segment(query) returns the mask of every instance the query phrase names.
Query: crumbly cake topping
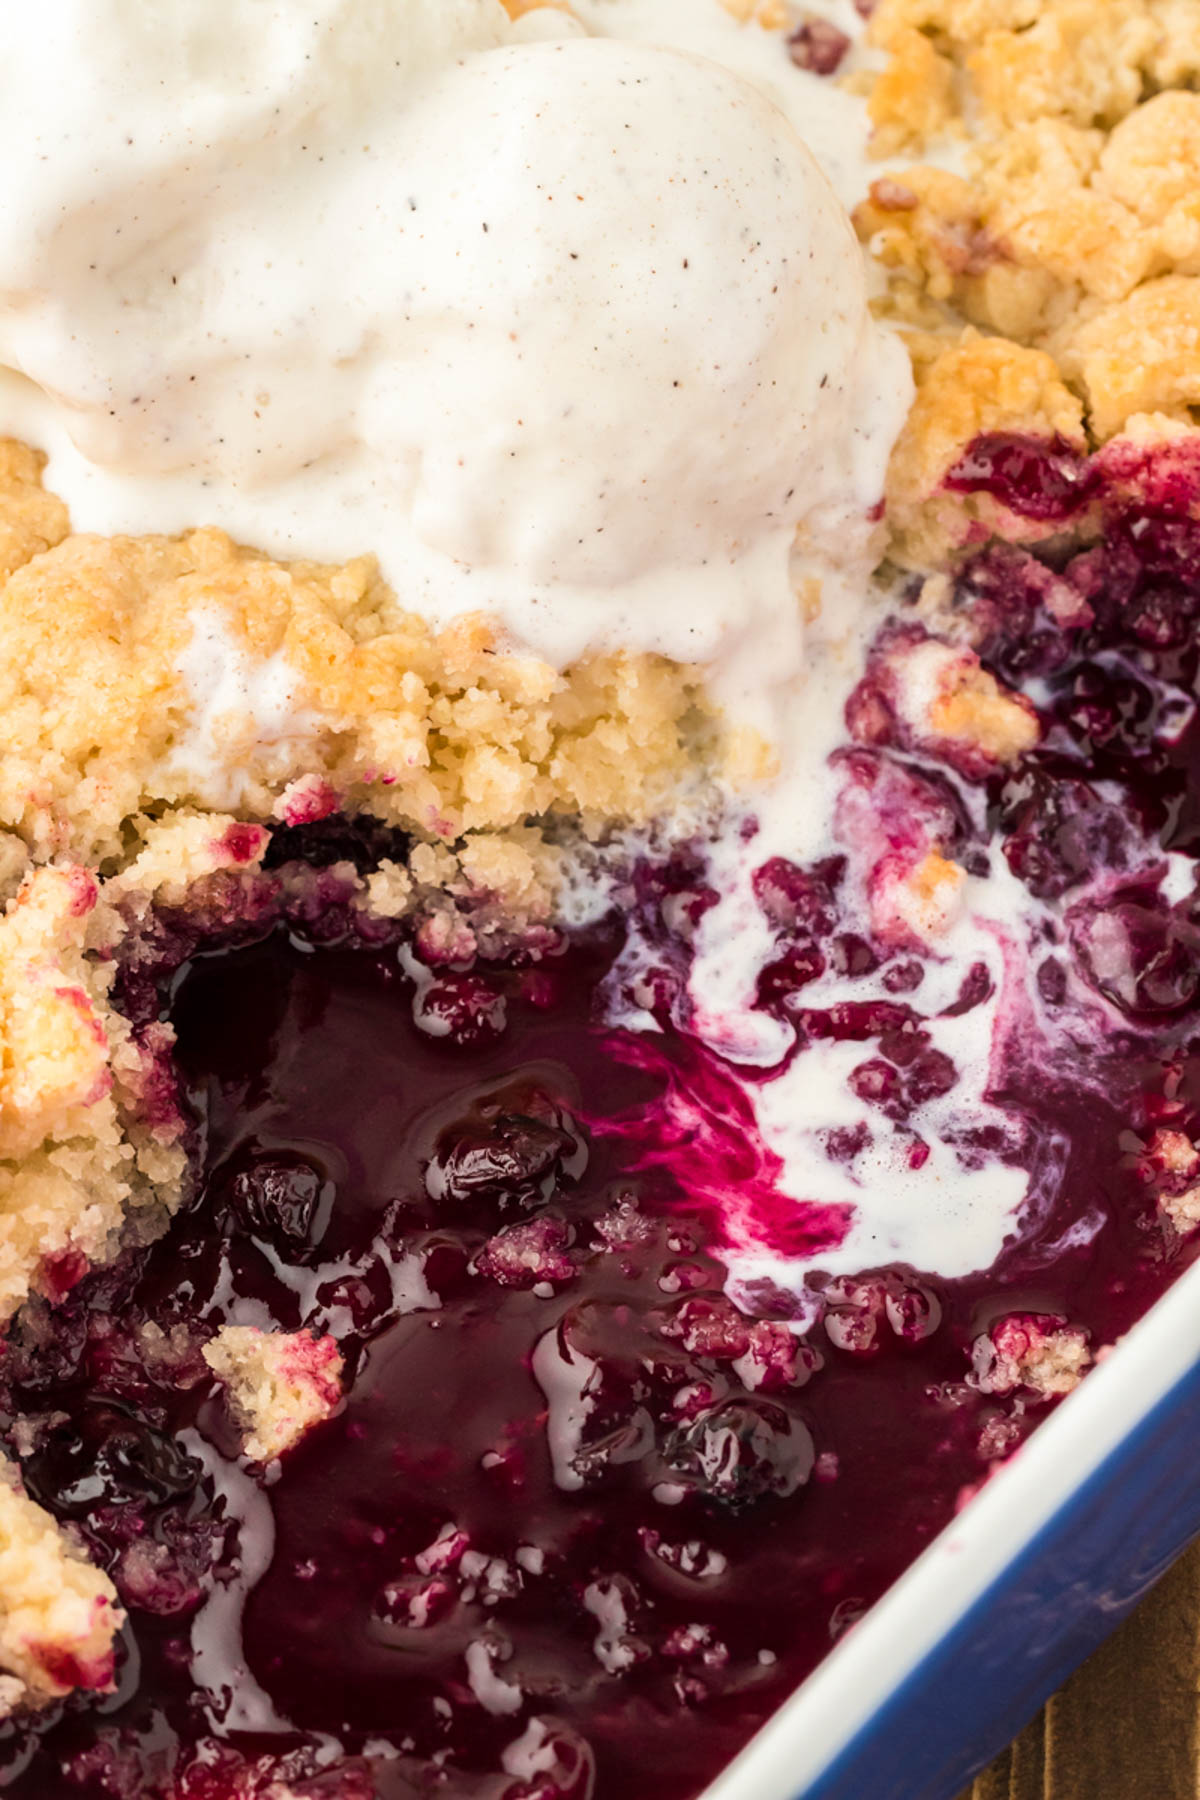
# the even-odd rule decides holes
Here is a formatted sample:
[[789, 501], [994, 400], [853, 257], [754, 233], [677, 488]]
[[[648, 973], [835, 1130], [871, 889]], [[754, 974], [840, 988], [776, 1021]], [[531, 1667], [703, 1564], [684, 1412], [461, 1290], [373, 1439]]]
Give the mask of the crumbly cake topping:
[[740, 23], [754, 23], [768, 30], [781, 30], [795, 21], [795, 10], [782, 0], [720, 0], [726, 11]]
[[94, 1566], [54, 1519], [22, 1493], [16, 1468], [0, 1456], [0, 1671], [0, 1720], [21, 1706], [43, 1705], [79, 1687], [100, 1691], [111, 1689], [113, 1673], [113, 1640], [124, 1619], [112, 1581]]
[[[368, 805], [374, 815], [444, 841], [562, 810], [589, 818], [645, 817], [681, 773], [700, 702], [695, 672], [653, 656], [595, 655], [563, 675], [535, 658], [506, 651], [483, 619], [467, 617], [438, 635], [399, 606], [367, 560], [340, 568], [286, 567], [237, 547], [218, 531], [200, 531], [179, 539], [70, 537], [15, 570], [0, 589], [0, 700], [9, 728], [0, 781], [0, 825], [18, 832], [40, 858], [68, 855], [94, 863], [123, 857], [129, 825], [144, 808], [190, 802], [266, 819], [297, 781], [350, 809]], [[14, 454], [0, 470], [8, 510], [32, 548], [47, 505], [29, 464]]]
[[1049, 536], [1045, 523], [1015, 514], [987, 495], [954, 499], [943, 484], [965, 446], [978, 435], [1005, 430], [1091, 448], [1119, 438], [1144, 441], [1193, 424], [1200, 336], [1200, 95], [1189, 90], [1199, 74], [1200, 9], [1190, 0], [1127, 0], [1097, 10], [1072, 0], [952, 4], [947, 0], [882, 0], [870, 19], [870, 36], [889, 56], [870, 98], [878, 151], [910, 153], [971, 126], [967, 176], [921, 163], [880, 177], [854, 214], [857, 228], [888, 276], [883, 309], [908, 329], [921, 392], [892, 458], [888, 495], [895, 553], [908, 566], [929, 566], [991, 534], [1017, 542]]
[[243, 1429], [245, 1454], [254, 1461], [268, 1463], [294, 1446], [312, 1426], [332, 1416], [341, 1397], [342, 1357], [333, 1338], [304, 1332], [287, 1333], [226, 1324], [203, 1349], [203, 1358], [226, 1388], [234, 1414]]
[[1092, 1359], [1085, 1333], [1059, 1319], [1033, 1314], [1013, 1314], [1001, 1320], [973, 1346], [974, 1382], [983, 1393], [1002, 1395], [1024, 1387], [1042, 1399], [1064, 1396], [1077, 1386]]
[[1200, 9], [1195, 0], [1110, 0], [1098, 9], [1083, 0], [881, 0], [870, 16], [870, 39], [889, 53], [889, 70], [872, 97], [871, 114], [889, 149], [921, 144], [930, 134], [928, 89], [933, 88], [940, 102], [934, 128], [971, 113], [983, 134], [1045, 117], [1061, 119], [1081, 128], [1115, 126], [1151, 90], [1187, 86], [1200, 74]]
[[929, 333], [913, 333], [909, 339], [917, 382], [916, 399], [893, 452], [888, 477], [888, 519], [891, 532], [890, 555], [903, 566], [921, 570], [936, 568], [955, 548], [997, 537], [1009, 542], [1035, 541], [1045, 535], [1045, 523], [1021, 516], [988, 493], [964, 495], [945, 488], [945, 479], [973, 438], [985, 433], [1018, 431], [1085, 449], [1081, 402], [1067, 386], [1050, 354], [982, 335], [969, 326], [951, 343]]
[[[974, 148], [970, 181], [940, 168], [918, 166], [876, 182], [856, 218], [891, 277], [898, 315], [934, 325], [952, 308], [976, 325], [1022, 342], [1048, 343], [1068, 365], [1082, 327], [1113, 313], [1137, 288], [1170, 275], [1186, 277], [1175, 290], [1183, 296], [1197, 272], [1197, 216], [1192, 192], [1196, 180], [1200, 95], [1176, 90], [1150, 98], [1107, 134], [1043, 117]], [[1086, 391], [1098, 436], [1109, 437], [1128, 417], [1098, 375]]]
[[[973, 775], [1011, 764], [1037, 743], [1042, 732], [1035, 708], [1027, 698], [1012, 691], [984, 667], [974, 650], [914, 632], [900, 632], [870, 659], [870, 676], [851, 717], [851, 728], [858, 741], [871, 742], [884, 735], [899, 735], [907, 747], [945, 761]], [[883, 708], [878, 721], [872, 715], [872, 699]]]
[[1186, 1133], [1170, 1128], [1160, 1128], [1154, 1132], [1146, 1144], [1145, 1157], [1146, 1161], [1145, 1176], [1156, 1192], [1161, 1213], [1181, 1235], [1191, 1234], [1200, 1224], [1200, 1151]]
[[6, 577], [38, 554], [60, 543], [70, 530], [67, 509], [58, 498], [46, 490], [42, 481], [44, 455], [10, 438], [0, 438], [0, 574]]
[[109, 1004], [110, 968], [84, 954], [88, 931], [96, 912], [100, 886], [91, 871], [76, 866], [35, 868], [26, 875], [0, 922], [0, 1319], [7, 1318], [26, 1296], [38, 1269], [49, 1291], [65, 1291], [88, 1264], [114, 1245], [128, 1208], [149, 1207], [163, 1194], [178, 1195], [184, 1167], [178, 1116], [153, 1116], [143, 1104], [155, 1065], [170, 1041], [161, 1032], [135, 1039], [126, 1020]]

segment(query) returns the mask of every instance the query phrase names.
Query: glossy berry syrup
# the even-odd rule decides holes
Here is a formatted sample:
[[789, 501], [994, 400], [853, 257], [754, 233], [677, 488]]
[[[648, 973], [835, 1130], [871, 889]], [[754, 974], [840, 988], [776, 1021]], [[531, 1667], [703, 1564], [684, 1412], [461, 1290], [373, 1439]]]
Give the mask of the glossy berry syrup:
[[[395, 847], [369, 824], [277, 834], [273, 872], [157, 922], [118, 987], [137, 1030], [174, 1023], [178, 1082], [193, 1132], [194, 1194], [163, 1237], [25, 1310], [0, 1362], [0, 1423], [32, 1496], [74, 1527], [117, 1583], [127, 1612], [114, 1695], [78, 1697], [0, 1731], [0, 1785], [20, 1800], [410, 1800], [427, 1794], [474, 1800], [681, 1800], [701, 1789], [1055, 1403], [1004, 1363], [1061, 1330], [1091, 1354], [1123, 1333], [1193, 1256], [1183, 1177], [1160, 1147], [1200, 1139], [1200, 939], [1196, 611], [1200, 608], [1200, 545], [1175, 474], [1108, 499], [1106, 546], [1055, 562], [993, 551], [967, 568], [961, 587], [989, 667], [1034, 694], [1048, 729], [1016, 769], [968, 776], [914, 753], [875, 708], [872, 744], [844, 752], [848, 782], [910, 824], [919, 815], [980, 878], [1001, 857], [1041, 912], [1027, 955], [1047, 1052], [998, 1059], [993, 1094], [1037, 1164], [1037, 1195], [990, 1270], [955, 1282], [899, 1265], [830, 1279], [820, 1269], [846, 1233], [845, 1209], [786, 1200], [746, 1095], [751, 1085], [690, 1035], [681, 999], [695, 927], [710, 903], [702, 851], [634, 868], [611, 918], [586, 932], [502, 943], [438, 964], [417, 932], [358, 919], [337, 869], [369, 866]], [[952, 1103], [960, 1071], [938, 1046], [927, 954], [864, 936], [844, 856], [811, 867], [765, 864], [755, 887], [775, 940], [759, 981], [758, 1007], [794, 1027], [793, 1059], [844, 1045], [858, 1124], [829, 1131], [822, 1155], [849, 1163], [881, 1120], [921, 1150], [922, 1108]], [[333, 1336], [345, 1360], [345, 1402], [275, 1464], [253, 1464], [201, 1349], [225, 1322]], [[730, 1301], [725, 1257], [746, 1238], [811, 1266], [805, 1292], [766, 1282]], [[640, 1000], [657, 1031], [613, 1026], [632, 933], [641, 946]], [[970, 967], [948, 1012], [986, 1027], [989, 977]], [[1030, 484], [1033, 450], [1004, 445], [1004, 478]], [[834, 968], [850, 997], [822, 1005], [816, 982]], [[1018, 1153], [974, 1137], [961, 1159]]]

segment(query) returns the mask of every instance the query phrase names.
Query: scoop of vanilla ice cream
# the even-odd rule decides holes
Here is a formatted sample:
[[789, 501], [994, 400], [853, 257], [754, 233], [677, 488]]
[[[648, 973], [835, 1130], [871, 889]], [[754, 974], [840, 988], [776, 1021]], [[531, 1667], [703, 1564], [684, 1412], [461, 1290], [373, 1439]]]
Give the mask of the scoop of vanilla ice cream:
[[50, 473], [83, 529], [172, 530], [209, 520], [276, 553], [334, 558], [373, 549], [405, 603], [437, 619], [480, 608], [495, 613], [516, 639], [561, 664], [590, 646], [615, 644], [718, 665], [727, 697], [749, 716], [767, 690], [793, 678], [803, 653], [794, 545], [820, 570], [859, 554], [911, 387], [904, 350], [869, 319], [862, 257], [845, 216], [795, 127], [762, 91], [715, 62], [666, 49], [580, 35], [530, 42], [494, 0], [312, 0], [304, 7], [173, 0], [150, 20], [134, 0], [50, 0], [35, 19], [14, 21], [0, 75], [0, 136], [9, 177], [0, 204], [0, 361], [26, 379], [2, 395], [11, 418], [53, 453]]
[[885, 436], [899, 424], [894, 404], [878, 409], [903, 353], [876, 332], [866, 313], [861, 253], [845, 214], [790, 122], [756, 89], [712, 62], [618, 41], [578, 40], [477, 56], [433, 84], [407, 115], [413, 141], [411, 217], [398, 219], [409, 354], [379, 365], [362, 415], [364, 434], [414, 471], [410, 516], [420, 539], [474, 569], [516, 572], [531, 589], [563, 585], [614, 594], [654, 572], [734, 562], [769, 537], [788, 543], [800, 522], [867, 508], [880, 496]]
[[[9, 20], [0, 67], [0, 147], [13, 158], [14, 178], [0, 193], [0, 362], [28, 376], [58, 404], [72, 441], [89, 461], [118, 474], [159, 476], [194, 467], [219, 481], [262, 484], [288, 473], [344, 436], [352, 397], [340, 358], [360, 351], [366, 311], [348, 294], [347, 317], [329, 317], [331, 299], [351, 272], [320, 267], [321, 249], [358, 248], [379, 225], [376, 212], [351, 220], [338, 204], [340, 191], [360, 187], [359, 169], [386, 160], [394, 145], [387, 114], [403, 107], [423, 74], [508, 40], [512, 28], [500, 1], [307, 0], [303, 7], [264, 0], [166, 0], [151, 12], [137, 0], [50, 0]], [[280, 370], [288, 377], [270, 394], [279, 409], [267, 425], [259, 398]]]

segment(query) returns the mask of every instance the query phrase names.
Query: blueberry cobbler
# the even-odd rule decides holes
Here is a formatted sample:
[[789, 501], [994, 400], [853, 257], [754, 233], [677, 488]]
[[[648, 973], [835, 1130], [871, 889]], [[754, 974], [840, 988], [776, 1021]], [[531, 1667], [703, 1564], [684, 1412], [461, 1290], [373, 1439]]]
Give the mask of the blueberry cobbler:
[[832, 0], [815, 12], [785, 0], [314, 0], [308, 5], [169, 0], [148, 30], [136, 0], [49, 0], [0, 27], [0, 720], [0, 1786], [17, 1800], [686, 1800], [703, 1786], [1197, 1254], [1200, 1220], [1200, 0]]

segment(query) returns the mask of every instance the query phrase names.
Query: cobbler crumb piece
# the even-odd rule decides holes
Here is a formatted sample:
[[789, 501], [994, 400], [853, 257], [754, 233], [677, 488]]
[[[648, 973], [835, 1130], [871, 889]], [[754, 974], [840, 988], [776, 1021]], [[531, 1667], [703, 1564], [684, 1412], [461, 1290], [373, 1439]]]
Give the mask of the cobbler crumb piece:
[[996, 535], [1013, 544], [1047, 537], [1047, 525], [1018, 515], [988, 495], [951, 493], [943, 483], [971, 441], [992, 432], [1011, 432], [1086, 449], [1080, 400], [1067, 388], [1051, 355], [967, 330], [954, 343], [923, 336], [911, 339], [918, 392], [890, 459], [887, 496], [892, 558], [904, 566], [927, 570], [943, 564], [956, 549], [977, 546]]
[[1146, 1146], [1146, 1156], [1152, 1167], [1173, 1177], [1191, 1178], [1200, 1173], [1200, 1152], [1184, 1133], [1171, 1129], [1159, 1129], [1153, 1133]]
[[1089, 397], [1091, 426], [1099, 439], [1112, 438], [1133, 415], [1154, 412], [1186, 421], [1200, 400], [1200, 276], [1175, 273], [1145, 283], [1119, 302], [1082, 305], [1076, 318], [1060, 329], [1052, 343], [1065, 376], [1080, 383]]
[[[270, 831], [262, 825], [242, 823], [229, 815], [185, 807], [169, 809], [158, 819], [139, 814], [134, 820], [139, 849], [120, 871], [105, 881], [101, 890], [101, 921], [110, 916], [103, 909], [119, 905], [126, 917], [144, 918], [152, 905], [177, 906], [185, 904], [190, 888], [219, 872], [250, 872], [259, 868], [270, 841]], [[89, 944], [96, 946], [99, 933], [93, 929]]]
[[19, 1708], [43, 1706], [78, 1687], [107, 1693], [113, 1686], [113, 1641], [124, 1620], [112, 1582], [90, 1563], [51, 1516], [22, 1493], [15, 1466], [0, 1458], [0, 1672], [0, 1718]]
[[1160, 1203], [1164, 1213], [1179, 1232], [1190, 1233], [1200, 1226], [1200, 1185], [1192, 1187], [1177, 1195], [1164, 1195]]
[[929, 944], [944, 936], [961, 914], [965, 898], [966, 872], [960, 865], [932, 850], [912, 868], [885, 866], [870, 890], [872, 928], [882, 941], [892, 945]]
[[[881, 149], [894, 150], [943, 132], [964, 106], [973, 116], [968, 174], [919, 164], [876, 181], [855, 214], [855, 225], [888, 276], [880, 310], [925, 333], [949, 355], [963, 322], [990, 334], [993, 359], [1020, 367], [1022, 351], [1046, 358], [1053, 381], [1069, 389], [1051, 429], [1029, 395], [1004, 421], [968, 428], [969, 394], [944, 381], [919, 400], [895, 454], [889, 488], [902, 558], [929, 566], [975, 522], [1015, 542], [1038, 535], [1033, 522], [975, 502], [958, 523], [946, 502], [932, 503], [947, 440], [1002, 428], [1077, 443], [1083, 422], [1095, 444], [1112, 440], [1148, 413], [1194, 428], [1196, 349], [1200, 336], [1200, 94], [1180, 89], [1200, 79], [1200, 0], [1120, 0], [1093, 16], [1083, 0], [957, 5], [948, 0], [881, 0], [869, 28], [890, 59], [871, 96]], [[930, 344], [913, 338], [917, 367], [931, 360]], [[931, 509], [934, 518], [913, 519], [913, 509]]]
[[[279, 805], [311, 809], [336, 792], [346, 807], [444, 841], [475, 831], [498, 831], [557, 808], [597, 819], [647, 817], [684, 770], [700, 698], [696, 672], [661, 658], [615, 654], [589, 657], [563, 674], [536, 658], [504, 651], [482, 617], [460, 618], [439, 635], [401, 607], [367, 559], [338, 568], [272, 563], [209, 529], [175, 539], [70, 537], [0, 582], [0, 703], [6, 722], [6, 754], [0, 770], [0, 827], [16, 831], [41, 861], [68, 852], [89, 863], [126, 856], [128, 827], [151, 805], [234, 813], [241, 820], [270, 821]], [[230, 688], [247, 698], [211, 718], [187, 674], [198, 657], [230, 668]], [[260, 720], [249, 697], [266, 676], [289, 700]]]
[[888, 64], [871, 82], [868, 111], [873, 128], [872, 150], [885, 156], [919, 148], [951, 127], [958, 114], [954, 65], [923, 32], [903, 25], [885, 14], [872, 33], [875, 42], [886, 43]]
[[176, 1389], [188, 1389], [204, 1379], [207, 1373], [203, 1356], [203, 1341], [183, 1322], [174, 1322], [167, 1331], [150, 1319], [137, 1328], [137, 1344], [144, 1366], [157, 1378], [166, 1378]]
[[1160, 1211], [1179, 1232], [1186, 1234], [1200, 1226], [1200, 1152], [1190, 1138], [1178, 1130], [1158, 1129], [1148, 1139], [1145, 1152], [1146, 1176], [1156, 1195]]
[[794, 9], [784, 0], [720, 0], [724, 10], [740, 23], [745, 24], [754, 23], [766, 30], [782, 30], [794, 21]]
[[4, 1055], [0, 1107], [0, 1155], [13, 1160], [28, 1154], [48, 1137], [65, 1138], [77, 1135], [89, 1109], [105, 1101], [111, 1087], [106, 1032], [82, 954], [88, 916], [96, 901], [97, 883], [85, 869], [38, 869], [26, 878], [0, 923], [0, 990], [3, 994]]
[[901, 714], [916, 739], [952, 745], [960, 758], [964, 756], [986, 767], [1005, 766], [1036, 745], [1041, 731], [1033, 705], [1026, 698], [1007, 689], [982, 667], [974, 653], [929, 641], [902, 656], [899, 684]]
[[63, 502], [42, 487], [42, 473], [46, 460], [44, 455], [12, 439], [0, 438], [0, 576], [6, 576], [36, 555], [56, 545], [67, 535], [69, 524], [67, 509]]
[[1008, 1412], [998, 1411], [985, 1418], [976, 1441], [976, 1453], [981, 1461], [991, 1464], [1005, 1461], [1020, 1443], [1024, 1428], [1024, 1405], [1019, 1398]]
[[31, 870], [0, 920], [0, 1319], [10, 1316], [40, 1278], [49, 1293], [62, 1288], [58, 1271], [102, 1256], [114, 1247], [123, 1218], [130, 1207], [171, 1206], [179, 1198], [184, 1165], [180, 1120], [159, 1108], [134, 1131], [131, 1117], [142, 1110], [153, 1079], [154, 1035], [137, 1042], [127, 1022], [107, 1003], [112, 969], [84, 956], [100, 890], [95, 876], [80, 866]]
[[321, 776], [311, 774], [299, 777], [288, 785], [276, 801], [271, 815], [280, 822], [290, 826], [298, 826], [319, 821], [328, 817], [339, 809], [339, 795]]
[[972, 1347], [973, 1385], [986, 1394], [1005, 1395], [1023, 1386], [1044, 1398], [1064, 1396], [1077, 1386], [1092, 1360], [1085, 1333], [1053, 1315], [1013, 1314], [1002, 1319], [987, 1332], [976, 1339]]
[[549, 1214], [533, 1219], [509, 1224], [487, 1241], [474, 1260], [472, 1269], [503, 1287], [519, 1288], [572, 1280], [576, 1272], [575, 1262], [570, 1253], [571, 1234], [566, 1222]]
[[[888, 144], [919, 143], [931, 132], [930, 109], [922, 86], [930, 80], [931, 64], [915, 57], [914, 39], [926, 44], [938, 91], [945, 97], [947, 111], [968, 105], [977, 110], [984, 131], [1044, 116], [1060, 117], [1079, 127], [1112, 126], [1133, 109], [1148, 89], [1183, 86], [1200, 75], [1200, 7], [1195, 0], [1108, 0], [1099, 9], [1087, 0], [879, 0], [870, 20], [870, 40], [890, 53], [893, 70], [881, 77], [871, 111]], [[945, 119], [934, 114], [931, 128], [938, 129]]]
[[226, 1324], [204, 1348], [204, 1359], [226, 1388], [235, 1414], [243, 1428], [245, 1454], [253, 1461], [268, 1462], [280, 1456], [297, 1443], [312, 1426], [331, 1416], [341, 1399], [342, 1357], [333, 1338], [302, 1332], [288, 1333]]
[[413, 892], [413, 882], [408, 872], [392, 859], [384, 859], [377, 870], [370, 873], [366, 879], [365, 902], [367, 911], [374, 917], [381, 919], [401, 918], [410, 908]]
[[[1027, 698], [1008, 689], [983, 667], [973, 650], [905, 630], [877, 656], [851, 706], [850, 725], [859, 741], [895, 741], [946, 761], [970, 779], [977, 779], [1013, 762], [1037, 743], [1041, 732], [1035, 708]], [[882, 710], [878, 715], [865, 704], [873, 692]], [[931, 879], [940, 873], [931, 868]]]

